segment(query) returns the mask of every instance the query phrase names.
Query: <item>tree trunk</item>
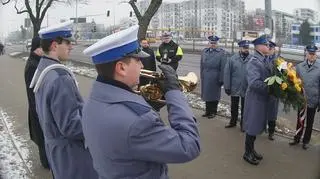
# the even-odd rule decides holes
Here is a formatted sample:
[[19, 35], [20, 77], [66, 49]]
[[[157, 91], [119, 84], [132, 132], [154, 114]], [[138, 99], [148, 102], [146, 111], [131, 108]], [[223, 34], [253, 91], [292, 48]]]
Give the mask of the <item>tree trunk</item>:
[[33, 26], [33, 37], [35, 37], [39, 36], [38, 32], [39, 32], [41, 24], [42, 23], [38, 21], [34, 21], [32, 22]]
[[139, 26], [138, 39], [141, 40], [142, 40], [146, 38], [146, 33], [148, 28], [149, 22], [145, 21], [143, 21], [140, 23], [139, 24], [140, 28]]
[[158, 10], [162, 3], [162, 0], [151, 0], [150, 4], [143, 16], [142, 16], [135, 3], [136, 3], [136, 0], [130, 0], [129, 3], [133, 9], [136, 16], [139, 22], [139, 26], [138, 39], [141, 40], [146, 38], [146, 33], [150, 22], [152, 18]]
[[40, 35], [38, 33], [41, 27], [41, 22], [43, 22], [39, 19], [34, 19], [36, 20], [31, 21], [33, 26], [33, 37], [36, 37]]

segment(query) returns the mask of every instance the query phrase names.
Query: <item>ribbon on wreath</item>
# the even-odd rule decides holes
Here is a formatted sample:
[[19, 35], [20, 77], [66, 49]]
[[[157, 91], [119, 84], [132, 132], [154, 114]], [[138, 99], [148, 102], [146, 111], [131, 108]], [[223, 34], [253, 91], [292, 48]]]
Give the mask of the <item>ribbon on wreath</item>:
[[300, 111], [299, 109], [298, 116], [298, 125], [296, 125], [300, 127], [296, 130], [295, 135], [297, 135], [302, 129], [303, 131], [306, 115], [307, 117], [307, 101], [305, 91], [306, 90], [302, 89], [304, 95], [305, 101], [304, 106]]

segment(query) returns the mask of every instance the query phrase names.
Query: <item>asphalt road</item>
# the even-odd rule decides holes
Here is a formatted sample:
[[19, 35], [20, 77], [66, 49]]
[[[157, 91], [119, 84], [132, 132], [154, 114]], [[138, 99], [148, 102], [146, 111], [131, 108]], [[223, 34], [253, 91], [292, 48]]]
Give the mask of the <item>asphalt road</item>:
[[[200, 55], [196, 54], [185, 54], [178, 69], [178, 74], [182, 76], [187, 74], [189, 72], [195, 72], [199, 78], [200, 76]], [[71, 59], [77, 61], [89, 64], [92, 64], [91, 59], [87, 56], [86, 56], [82, 53], [85, 48], [87, 48], [82, 45], [76, 45], [78, 46], [74, 46], [73, 50], [71, 52]], [[281, 104], [279, 108], [279, 112], [278, 116], [282, 118], [289, 119], [287, 120], [291, 123], [290, 126], [295, 126], [296, 120], [296, 111], [292, 110], [288, 113], [283, 112]], [[20, 45], [15, 45], [7, 47], [6, 48], [7, 53], [18, 51], [22, 51], [20, 50], [24, 48]], [[320, 113], [316, 113], [314, 125], [314, 128], [320, 129]], [[222, 91], [222, 96], [221, 100], [226, 103], [230, 103], [230, 97], [225, 94], [223, 89]], [[200, 95], [200, 91], [201, 81], [198, 86], [194, 92]], [[294, 57], [297, 58], [297, 56]]]
[[[198, 125], [201, 138], [201, 155], [194, 161], [182, 164], [173, 164], [169, 165], [169, 172], [170, 178], [177, 179], [210, 179], [214, 178], [221, 179], [294, 179], [298, 178], [311, 179], [317, 179], [316, 177], [319, 173], [319, 146], [314, 146], [306, 151], [302, 150], [301, 145], [294, 147], [288, 147], [288, 139], [276, 136], [276, 141], [270, 142], [265, 135], [259, 136], [256, 142], [256, 150], [263, 154], [264, 158], [261, 162], [259, 166], [253, 166], [247, 163], [242, 160], [242, 155], [244, 151], [244, 134], [240, 132], [238, 128], [228, 130], [224, 128], [225, 123], [224, 118], [218, 117], [213, 120], [208, 120], [200, 116], [203, 112], [193, 109], [194, 114], [200, 124]], [[13, 129], [13, 133], [26, 141], [24, 147], [29, 149], [29, 155], [23, 155], [25, 160], [30, 166], [30, 179], [50, 179], [50, 173], [40, 167], [36, 146], [29, 140], [27, 120], [27, 102], [23, 77], [23, 71], [25, 64], [22, 60], [11, 58], [7, 56], [0, 56], [0, 81], [2, 85], [0, 87], [0, 106], [12, 117]], [[79, 83], [79, 87], [82, 95], [87, 99], [92, 83], [93, 79], [77, 75], [76, 78]], [[160, 114], [164, 120], [168, 117], [164, 107]], [[0, 160], [0, 167], [2, 164]]]

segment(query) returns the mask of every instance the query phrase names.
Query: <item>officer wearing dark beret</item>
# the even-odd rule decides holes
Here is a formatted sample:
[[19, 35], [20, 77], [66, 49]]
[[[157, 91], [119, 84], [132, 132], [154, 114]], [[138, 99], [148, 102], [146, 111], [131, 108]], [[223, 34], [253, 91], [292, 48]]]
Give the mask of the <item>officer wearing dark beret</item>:
[[202, 115], [203, 117], [212, 118], [217, 114], [218, 106], [219, 101], [221, 97], [221, 87], [223, 84], [224, 73], [223, 71], [229, 55], [224, 49], [218, 47], [219, 37], [215, 36], [209, 36], [208, 39], [209, 43], [209, 47], [203, 50], [201, 56], [200, 68], [201, 84], [201, 96], [202, 100], [206, 102], [206, 109], [205, 114]]
[[307, 100], [307, 109], [306, 122], [305, 133], [304, 130], [304, 124], [301, 125], [300, 121], [301, 115], [300, 113], [302, 109], [298, 111], [298, 117], [296, 129], [298, 130], [298, 133], [294, 136], [294, 140], [288, 144], [295, 145], [299, 144], [301, 138], [304, 131], [303, 141], [302, 139], [303, 144], [302, 147], [305, 150], [309, 148], [309, 143], [311, 138], [314, 119], [316, 111], [320, 112], [320, 64], [317, 58], [316, 52], [319, 48], [314, 45], [309, 45], [305, 47], [307, 52], [306, 55], [306, 60], [300, 63], [296, 66], [297, 74], [301, 78], [304, 88]]
[[244, 108], [244, 129], [246, 133], [245, 146], [245, 152], [242, 158], [249, 163], [254, 165], [258, 165], [261, 160], [264, 159], [262, 155], [256, 152], [254, 145], [257, 135], [261, 134], [264, 130], [268, 119], [268, 106], [269, 98], [268, 87], [264, 80], [272, 75], [271, 70], [269, 64], [269, 46], [270, 42], [266, 36], [261, 36], [254, 40], [253, 43], [255, 47], [254, 57], [248, 62], [247, 67], [247, 81], [248, 85], [246, 93], [246, 98]]
[[230, 96], [231, 96], [231, 119], [229, 123], [224, 127], [229, 128], [235, 127], [238, 119], [238, 113], [240, 98], [241, 100], [241, 119], [240, 123], [241, 131], [243, 131], [242, 122], [243, 124], [243, 112], [245, 97], [245, 93], [247, 88], [246, 81], [246, 68], [247, 64], [252, 57], [253, 56], [249, 54], [249, 46], [251, 42], [247, 40], [243, 40], [238, 43], [239, 47], [239, 53], [237, 53], [230, 58], [225, 66], [224, 73], [224, 85], [225, 93]]

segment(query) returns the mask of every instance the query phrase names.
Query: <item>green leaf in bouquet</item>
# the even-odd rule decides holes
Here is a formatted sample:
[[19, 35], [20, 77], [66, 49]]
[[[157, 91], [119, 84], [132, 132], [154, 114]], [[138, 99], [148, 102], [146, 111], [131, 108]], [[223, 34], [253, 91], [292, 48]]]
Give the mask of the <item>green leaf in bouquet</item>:
[[280, 77], [276, 76], [275, 79], [278, 84], [282, 84], [283, 81]]
[[264, 80], [265, 84], [267, 82], [272, 78], [270, 77], [269, 77]]
[[267, 85], [271, 86], [269, 85], [273, 85], [276, 79], [276, 76], [272, 76], [274, 77], [271, 77], [267, 84]]

